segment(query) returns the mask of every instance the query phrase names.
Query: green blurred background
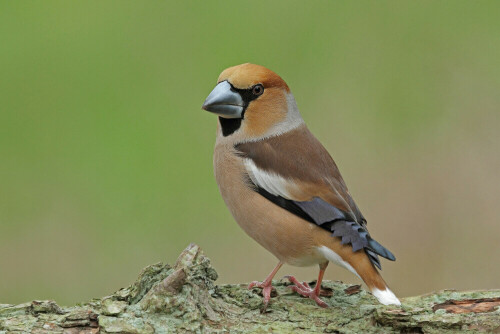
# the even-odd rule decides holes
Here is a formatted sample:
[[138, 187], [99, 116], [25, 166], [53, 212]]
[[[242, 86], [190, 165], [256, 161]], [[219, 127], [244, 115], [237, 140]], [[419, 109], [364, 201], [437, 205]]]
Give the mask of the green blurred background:
[[[360, 208], [368, 219], [372, 235], [397, 255], [397, 263], [383, 262], [384, 276], [398, 296], [408, 296], [445, 288], [469, 289], [500, 288], [500, 218], [500, 3], [496, 1], [414, 1], [276, 2], [52, 1], [0, 2], [0, 303], [18, 303], [33, 299], [53, 299], [65, 305], [102, 296], [131, 283], [144, 266], [159, 261], [173, 262], [183, 248], [196, 241], [211, 258], [220, 275], [219, 282], [246, 282], [266, 277], [277, 261], [246, 235], [233, 220], [220, 197], [213, 177], [212, 152], [215, 139], [216, 118], [200, 108], [223, 68], [246, 62], [261, 64], [279, 73], [291, 87], [306, 122], [337, 162]], [[315, 279], [318, 269], [285, 267], [279, 275], [295, 274], [302, 279]], [[326, 278], [355, 282], [359, 280], [343, 269], [331, 265]]]

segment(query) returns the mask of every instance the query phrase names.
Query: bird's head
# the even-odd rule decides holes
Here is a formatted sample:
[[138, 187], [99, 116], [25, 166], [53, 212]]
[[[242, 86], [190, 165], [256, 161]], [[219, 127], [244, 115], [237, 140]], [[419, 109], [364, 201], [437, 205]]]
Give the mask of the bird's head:
[[254, 140], [275, 135], [286, 132], [298, 126], [303, 122], [293, 97], [288, 86], [282, 78], [272, 71], [262, 66], [248, 63], [228, 68], [221, 73], [216, 86], [206, 99], [202, 108], [218, 115], [222, 136], [229, 136], [237, 133], [241, 139]]

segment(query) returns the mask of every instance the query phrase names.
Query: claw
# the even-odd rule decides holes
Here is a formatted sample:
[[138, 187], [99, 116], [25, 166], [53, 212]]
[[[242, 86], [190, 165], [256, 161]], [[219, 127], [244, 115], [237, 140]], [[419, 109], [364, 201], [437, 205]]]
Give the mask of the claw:
[[248, 285], [247, 289], [249, 289], [249, 290], [253, 288], [254, 287], [255, 287], [260, 284], [261, 284], [261, 283], [257, 281], [253, 281]]
[[263, 299], [263, 310], [262, 308], [261, 313], [265, 312], [269, 303], [271, 296], [272, 288], [272, 279], [283, 264], [284, 263], [280, 262], [278, 264], [263, 282], [256, 281], [252, 281], [248, 286], [248, 289], [256, 288], [260, 288], [262, 289]]
[[307, 297], [315, 301], [318, 306], [325, 308], [329, 307], [326, 303], [319, 298], [320, 290], [320, 286], [315, 287], [315, 289], [312, 289], [307, 282], [304, 282], [300, 283], [295, 277], [291, 276], [286, 276], [286, 277], [290, 282], [294, 284], [294, 285], [289, 287], [293, 290], [293, 291], [305, 297]]
[[262, 308], [261, 313], [265, 312], [269, 303], [271, 297], [271, 293], [273, 288], [271, 284], [271, 282], [267, 283], [265, 281], [263, 282], [253, 281], [248, 285], [248, 289], [256, 288], [260, 288], [262, 289], [263, 299], [263, 310]]

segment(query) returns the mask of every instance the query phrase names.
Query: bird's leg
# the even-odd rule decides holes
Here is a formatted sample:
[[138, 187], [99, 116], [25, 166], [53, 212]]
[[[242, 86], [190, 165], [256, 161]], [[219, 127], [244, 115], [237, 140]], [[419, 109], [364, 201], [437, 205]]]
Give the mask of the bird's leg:
[[286, 276], [290, 282], [294, 284], [290, 288], [294, 291], [305, 297], [309, 297], [309, 298], [314, 300], [319, 306], [325, 308], [329, 306], [319, 298], [321, 290], [321, 284], [328, 262], [320, 265], [320, 269], [317, 282], [313, 290], [306, 281], [301, 283], [293, 276]]
[[251, 289], [255, 287], [260, 288], [262, 289], [262, 293], [264, 298], [264, 311], [266, 309], [271, 297], [272, 285], [272, 280], [273, 278], [276, 274], [283, 264], [281, 261], [280, 261], [270, 274], [267, 277], [263, 282], [255, 281], [251, 282], [248, 286], [248, 289]]

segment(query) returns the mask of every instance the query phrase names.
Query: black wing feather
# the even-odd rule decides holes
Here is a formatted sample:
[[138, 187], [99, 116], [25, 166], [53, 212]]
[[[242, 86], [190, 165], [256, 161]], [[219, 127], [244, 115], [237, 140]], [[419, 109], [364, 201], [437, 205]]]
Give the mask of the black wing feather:
[[273, 195], [261, 187], [255, 186], [257, 192], [275, 204], [304, 219], [321, 227], [329, 232], [333, 232], [332, 236], [341, 238], [341, 244], [351, 244], [354, 252], [364, 248], [371, 262], [381, 270], [381, 265], [377, 255], [379, 255], [392, 261], [396, 260], [394, 255], [370, 236], [365, 226], [366, 221], [357, 208], [354, 214], [345, 212], [337, 208], [317, 197], [310, 201], [295, 201], [286, 199], [280, 196]]

